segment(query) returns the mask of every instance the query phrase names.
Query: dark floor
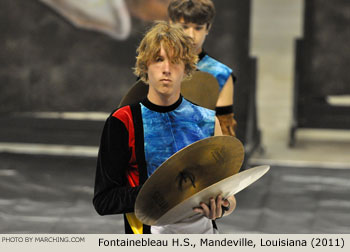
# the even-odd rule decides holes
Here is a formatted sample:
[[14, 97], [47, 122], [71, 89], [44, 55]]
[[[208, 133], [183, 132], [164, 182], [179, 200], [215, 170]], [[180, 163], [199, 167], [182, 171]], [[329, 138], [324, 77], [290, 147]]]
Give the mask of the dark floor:
[[[97, 215], [91, 203], [96, 159], [92, 158], [62, 157], [7, 154], [0, 154], [0, 233], [123, 233], [123, 228], [121, 216], [114, 216], [102, 217]], [[342, 169], [326, 169], [282, 167], [271, 167], [269, 173], [252, 185], [237, 195], [238, 205], [237, 209], [233, 214], [217, 222], [222, 233], [350, 233], [350, 170]]]
[[350, 220], [349, 216], [350, 210], [350, 170], [342, 169], [295, 168], [291, 167], [271, 167], [270, 172], [257, 182], [238, 194], [237, 193], [237, 211], [219, 224], [222, 228], [222, 232], [227, 233], [341, 233], [350, 233]]

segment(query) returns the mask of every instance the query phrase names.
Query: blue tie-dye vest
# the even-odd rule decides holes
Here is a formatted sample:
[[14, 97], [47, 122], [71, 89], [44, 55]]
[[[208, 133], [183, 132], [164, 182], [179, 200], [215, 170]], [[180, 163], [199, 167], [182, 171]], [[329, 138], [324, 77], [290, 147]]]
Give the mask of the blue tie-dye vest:
[[207, 72], [213, 75], [217, 80], [219, 84], [219, 88], [220, 92], [221, 90], [225, 84], [232, 73], [232, 69], [220, 62], [205, 54], [197, 64], [197, 68], [201, 71]]
[[155, 170], [155, 169], [176, 152], [194, 142], [210, 136], [214, 136], [215, 118], [215, 111], [200, 107], [195, 105], [181, 97], [182, 100], [178, 107], [171, 111], [165, 112], [159, 112], [151, 110], [141, 103], [141, 111], [143, 123], [144, 135], [144, 145], [145, 157], [147, 165], [147, 172], [149, 177]]

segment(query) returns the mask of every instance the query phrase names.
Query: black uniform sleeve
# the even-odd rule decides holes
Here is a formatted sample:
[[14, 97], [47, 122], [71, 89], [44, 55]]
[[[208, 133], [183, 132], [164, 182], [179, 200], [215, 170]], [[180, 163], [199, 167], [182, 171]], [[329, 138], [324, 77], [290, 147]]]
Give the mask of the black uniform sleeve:
[[134, 211], [134, 205], [140, 186], [136, 187], [132, 187], [127, 184], [126, 172], [131, 154], [131, 150], [129, 150], [128, 139], [129, 139], [128, 132], [125, 126], [121, 121], [111, 115], [107, 120], [104, 127], [101, 139], [98, 157], [95, 181], [95, 189], [93, 201], [93, 204], [98, 214], [102, 215], [126, 213]]
[[233, 113], [233, 105], [230, 105], [226, 106], [220, 106], [215, 108], [216, 114], [217, 115], [224, 115]]

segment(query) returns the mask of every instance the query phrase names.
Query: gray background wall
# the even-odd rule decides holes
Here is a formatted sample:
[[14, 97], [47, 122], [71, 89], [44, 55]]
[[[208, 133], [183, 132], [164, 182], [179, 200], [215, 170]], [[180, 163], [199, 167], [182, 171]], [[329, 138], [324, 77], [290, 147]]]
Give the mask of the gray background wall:
[[[0, 7], [0, 65], [0, 95], [1, 105], [0, 112], [27, 111], [110, 111], [115, 107], [128, 88], [136, 80], [131, 70], [134, 64], [135, 50], [142, 35], [149, 23], [133, 19], [133, 30], [131, 35], [126, 41], [116, 41], [100, 33], [77, 29], [55, 12], [36, 0], [0, 0]], [[242, 9], [248, 10], [249, 5], [248, 1], [215, 1], [218, 13], [215, 23], [206, 45], [207, 51], [233, 68], [240, 77], [244, 59], [248, 52], [249, 18]]]

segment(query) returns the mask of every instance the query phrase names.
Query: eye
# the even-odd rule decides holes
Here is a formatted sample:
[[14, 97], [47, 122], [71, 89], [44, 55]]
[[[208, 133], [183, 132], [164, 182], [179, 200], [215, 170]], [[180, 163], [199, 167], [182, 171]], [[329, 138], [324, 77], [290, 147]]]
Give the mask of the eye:
[[163, 57], [159, 56], [155, 58], [155, 62], [161, 62], [165, 59]]
[[196, 26], [195, 29], [196, 31], [200, 31], [205, 27], [203, 26]]
[[182, 27], [184, 30], [188, 29], [190, 27], [187, 25], [183, 24]]

